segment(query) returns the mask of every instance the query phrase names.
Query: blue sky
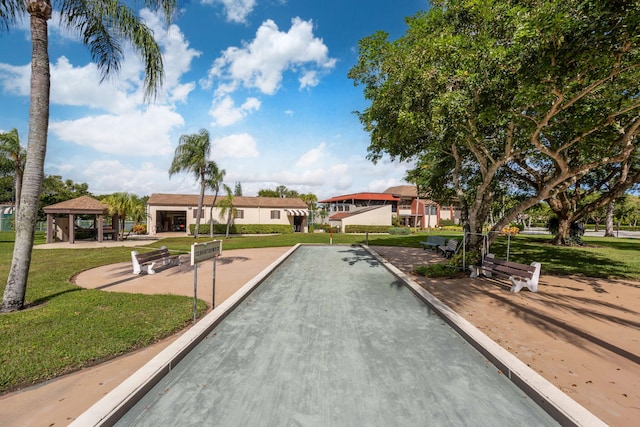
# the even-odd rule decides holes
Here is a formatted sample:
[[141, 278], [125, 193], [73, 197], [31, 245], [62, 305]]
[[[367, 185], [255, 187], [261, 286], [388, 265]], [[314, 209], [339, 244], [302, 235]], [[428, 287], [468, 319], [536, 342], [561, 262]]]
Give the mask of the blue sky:
[[[205, 128], [211, 133], [212, 157], [226, 172], [225, 183], [232, 187], [240, 181], [245, 197], [281, 185], [299, 192], [316, 194], [319, 199], [365, 191], [381, 191], [402, 181], [408, 165], [385, 159], [374, 165], [365, 158], [370, 140], [353, 111], [366, 109], [362, 86], [354, 86], [347, 73], [357, 60], [357, 41], [382, 29], [394, 40], [406, 32], [405, 18], [429, 7], [427, 0], [323, 0], [198, 0], [184, 3], [169, 29], [149, 10], [141, 10], [140, 14], [154, 31], [164, 54], [166, 78], [160, 96], [151, 104], [143, 103], [141, 64], [133, 53], [127, 53], [119, 74], [102, 83], [87, 49], [75, 37], [59, 27], [56, 13], [49, 24], [52, 84], [49, 137], [45, 173], [89, 184], [90, 191], [96, 195], [125, 191], [143, 196], [153, 193], [198, 193], [193, 176], [181, 173], [170, 178], [167, 172], [180, 136]], [[30, 46], [27, 18], [19, 27], [0, 34], [0, 132], [17, 128], [23, 145], [27, 144], [29, 98]]]

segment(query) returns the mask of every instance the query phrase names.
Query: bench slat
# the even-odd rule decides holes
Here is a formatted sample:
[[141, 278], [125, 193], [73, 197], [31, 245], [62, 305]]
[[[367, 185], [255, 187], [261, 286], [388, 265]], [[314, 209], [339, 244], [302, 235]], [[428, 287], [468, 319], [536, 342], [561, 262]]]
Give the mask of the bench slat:
[[154, 251], [138, 254], [136, 255], [136, 259], [141, 265], [147, 263], [166, 258], [171, 257], [171, 255], [168, 249], [162, 249]]
[[534, 266], [510, 262], [494, 258], [485, 258], [482, 266], [486, 269], [493, 270], [500, 272], [504, 272], [510, 275], [523, 275], [526, 277], [531, 277], [535, 270]]

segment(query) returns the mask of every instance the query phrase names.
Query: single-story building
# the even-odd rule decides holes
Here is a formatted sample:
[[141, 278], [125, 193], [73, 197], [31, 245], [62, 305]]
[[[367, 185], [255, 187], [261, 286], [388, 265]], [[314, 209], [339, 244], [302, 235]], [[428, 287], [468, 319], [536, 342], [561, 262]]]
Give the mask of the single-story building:
[[[252, 197], [242, 196], [234, 196], [232, 202], [234, 213], [233, 224], [263, 224], [290, 225], [294, 232], [308, 232], [308, 208], [305, 202], [298, 198]], [[147, 201], [147, 231], [151, 236], [162, 232], [175, 231], [189, 233], [190, 225], [195, 225], [198, 211], [199, 195], [171, 194], [163, 194], [153, 193]], [[200, 224], [219, 223], [227, 224], [227, 217], [222, 215], [221, 203], [225, 200], [226, 196], [218, 196], [215, 202], [216, 206], [212, 207], [214, 196], [205, 194], [203, 206], [200, 216]]]

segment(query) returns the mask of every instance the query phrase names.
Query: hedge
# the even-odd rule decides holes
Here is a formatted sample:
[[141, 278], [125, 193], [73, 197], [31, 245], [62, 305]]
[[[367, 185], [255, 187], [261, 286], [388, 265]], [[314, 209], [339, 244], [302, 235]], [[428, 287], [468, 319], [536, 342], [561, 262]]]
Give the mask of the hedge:
[[345, 225], [345, 233], [386, 233], [390, 232], [391, 227], [387, 226], [363, 225], [352, 225]]
[[[291, 225], [279, 224], [232, 224], [229, 231], [230, 234], [286, 234], [293, 233], [293, 229]], [[226, 234], [226, 224], [214, 224], [214, 234]], [[198, 235], [205, 235], [210, 233], [210, 228], [209, 224], [200, 224], [198, 231]], [[195, 229], [195, 224], [190, 224], [190, 232], [193, 236]]]

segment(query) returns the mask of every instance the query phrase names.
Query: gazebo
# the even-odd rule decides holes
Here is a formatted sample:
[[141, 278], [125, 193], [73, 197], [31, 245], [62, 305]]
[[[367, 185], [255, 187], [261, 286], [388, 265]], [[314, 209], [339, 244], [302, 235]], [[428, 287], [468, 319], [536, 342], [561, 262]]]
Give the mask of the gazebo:
[[43, 208], [44, 213], [47, 215], [47, 226], [46, 243], [52, 243], [57, 239], [61, 241], [67, 241], [70, 243], [74, 243], [76, 239], [76, 217], [80, 215], [88, 215], [93, 216], [93, 226], [82, 231], [87, 232], [90, 238], [95, 239], [99, 242], [103, 241], [105, 236], [111, 236], [114, 240], [118, 235], [118, 215], [113, 215], [110, 227], [104, 227], [104, 215], [108, 213], [108, 206], [105, 204], [89, 196], [82, 196], [77, 198], [51, 205]]

